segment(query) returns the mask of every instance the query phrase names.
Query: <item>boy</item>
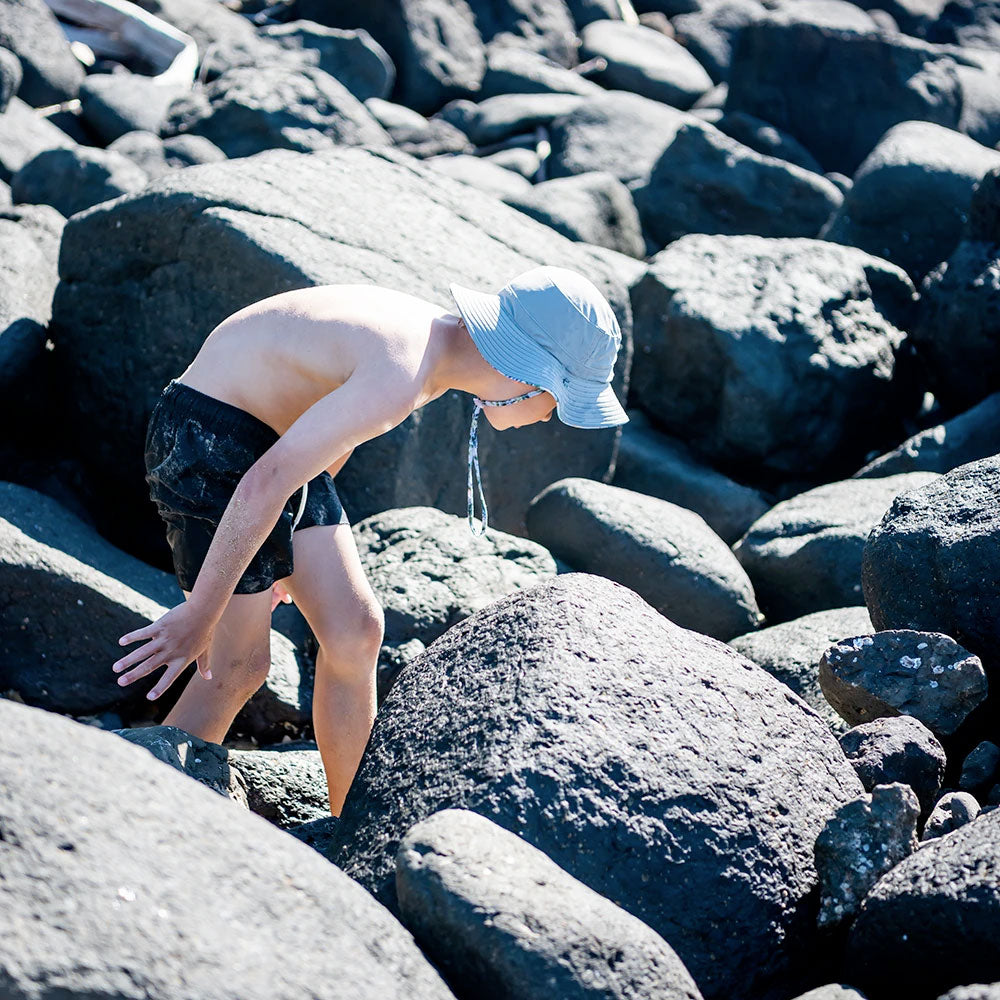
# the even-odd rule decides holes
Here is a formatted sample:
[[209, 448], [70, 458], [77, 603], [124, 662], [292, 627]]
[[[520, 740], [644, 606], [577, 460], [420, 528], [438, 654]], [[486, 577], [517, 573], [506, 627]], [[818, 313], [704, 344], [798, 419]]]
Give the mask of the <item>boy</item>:
[[371, 731], [376, 709], [375, 669], [383, 634], [382, 611], [367, 580], [332, 479], [357, 445], [392, 429], [415, 410], [453, 388], [476, 394], [469, 453], [469, 518], [472, 526], [472, 469], [477, 466], [475, 427], [481, 405], [497, 430], [550, 419], [553, 408], [564, 422], [575, 427], [607, 427], [628, 420], [609, 383], [622, 336], [610, 306], [591, 281], [567, 269], [541, 266], [518, 275], [495, 296], [451, 284], [459, 317], [417, 297], [372, 285], [329, 285], [281, 293], [239, 310], [214, 329], [185, 373], [166, 387], [150, 418], [146, 442], [147, 483], [163, 519], [185, 601], [150, 625], [120, 637], [120, 645], [145, 642], [112, 665], [124, 686], [163, 666], [167, 668], [146, 697], [156, 699], [193, 660], [198, 667], [164, 722], [220, 744], [239, 710], [269, 673], [269, 618], [278, 600], [294, 598], [319, 643], [312, 708], [315, 734], [327, 776], [331, 813], [338, 815]]

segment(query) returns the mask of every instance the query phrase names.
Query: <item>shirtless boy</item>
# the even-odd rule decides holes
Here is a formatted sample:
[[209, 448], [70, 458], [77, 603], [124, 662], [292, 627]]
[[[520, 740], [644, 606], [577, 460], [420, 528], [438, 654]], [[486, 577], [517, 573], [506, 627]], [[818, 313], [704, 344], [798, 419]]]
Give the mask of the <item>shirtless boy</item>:
[[[294, 599], [318, 641], [313, 700], [314, 731], [327, 776], [331, 813], [338, 815], [372, 728], [376, 709], [376, 665], [383, 634], [383, 612], [368, 582], [332, 480], [356, 446], [397, 426], [412, 412], [453, 388], [474, 394], [495, 429], [549, 420], [554, 408], [562, 421], [576, 427], [607, 427], [628, 420], [609, 383], [622, 334], [609, 304], [587, 278], [562, 268], [542, 266], [520, 274], [495, 295], [451, 285], [459, 316], [412, 295], [372, 285], [331, 285], [284, 292], [235, 312], [212, 331], [189, 367], [164, 390], [151, 416], [146, 445], [147, 482], [163, 519], [185, 600], [150, 625], [120, 637], [120, 645], [144, 642], [112, 665], [123, 686], [166, 667], [146, 697], [157, 699], [192, 661], [198, 667], [164, 721], [208, 741], [221, 743], [239, 710], [264, 681], [270, 667], [269, 620], [278, 599]], [[470, 523], [472, 466], [476, 465], [473, 422], [469, 457]]]

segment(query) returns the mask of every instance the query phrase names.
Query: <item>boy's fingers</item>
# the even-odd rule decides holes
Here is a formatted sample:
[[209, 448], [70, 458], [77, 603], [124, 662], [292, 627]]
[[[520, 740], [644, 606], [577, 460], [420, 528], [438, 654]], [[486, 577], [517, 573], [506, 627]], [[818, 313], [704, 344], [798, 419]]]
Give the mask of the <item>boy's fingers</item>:
[[127, 645], [138, 640], [150, 638], [154, 635], [156, 622], [153, 624], [124, 635], [119, 638], [119, 645]]
[[114, 672], [119, 673], [137, 663], [159, 651], [159, 647], [152, 643], [148, 643], [134, 650], [114, 663], [111, 668]]
[[167, 662], [164, 658], [162, 652], [158, 651], [126, 673], [119, 676], [118, 683], [123, 686], [129, 684], [138, 679], [150, 673]]
[[171, 684], [184, 667], [175, 665], [169, 666], [157, 683], [146, 695], [147, 700], [154, 700], [160, 696]]

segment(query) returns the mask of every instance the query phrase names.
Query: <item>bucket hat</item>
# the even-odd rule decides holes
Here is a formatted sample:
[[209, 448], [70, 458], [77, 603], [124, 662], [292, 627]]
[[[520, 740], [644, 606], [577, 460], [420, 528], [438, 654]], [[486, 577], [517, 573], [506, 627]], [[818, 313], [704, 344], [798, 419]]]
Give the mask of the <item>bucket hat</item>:
[[450, 283], [449, 288], [474, 343], [490, 365], [509, 378], [548, 390], [557, 401], [556, 414], [568, 426], [591, 429], [614, 426], [629, 420], [610, 383], [621, 340], [621, 330], [611, 306], [595, 285], [583, 276], [567, 268], [543, 265], [518, 274], [494, 295]]

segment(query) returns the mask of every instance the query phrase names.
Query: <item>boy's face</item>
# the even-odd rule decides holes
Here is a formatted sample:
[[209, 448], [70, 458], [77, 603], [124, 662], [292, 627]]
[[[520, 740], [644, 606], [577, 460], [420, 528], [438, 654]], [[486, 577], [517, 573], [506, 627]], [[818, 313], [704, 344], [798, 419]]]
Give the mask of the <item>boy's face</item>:
[[499, 407], [485, 407], [483, 411], [490, 425], [497, 430], [526, 426], [531, 424], [550, 420], [555, 410], [556, 400], [547, 390], [538, 395], [507, 406]]

